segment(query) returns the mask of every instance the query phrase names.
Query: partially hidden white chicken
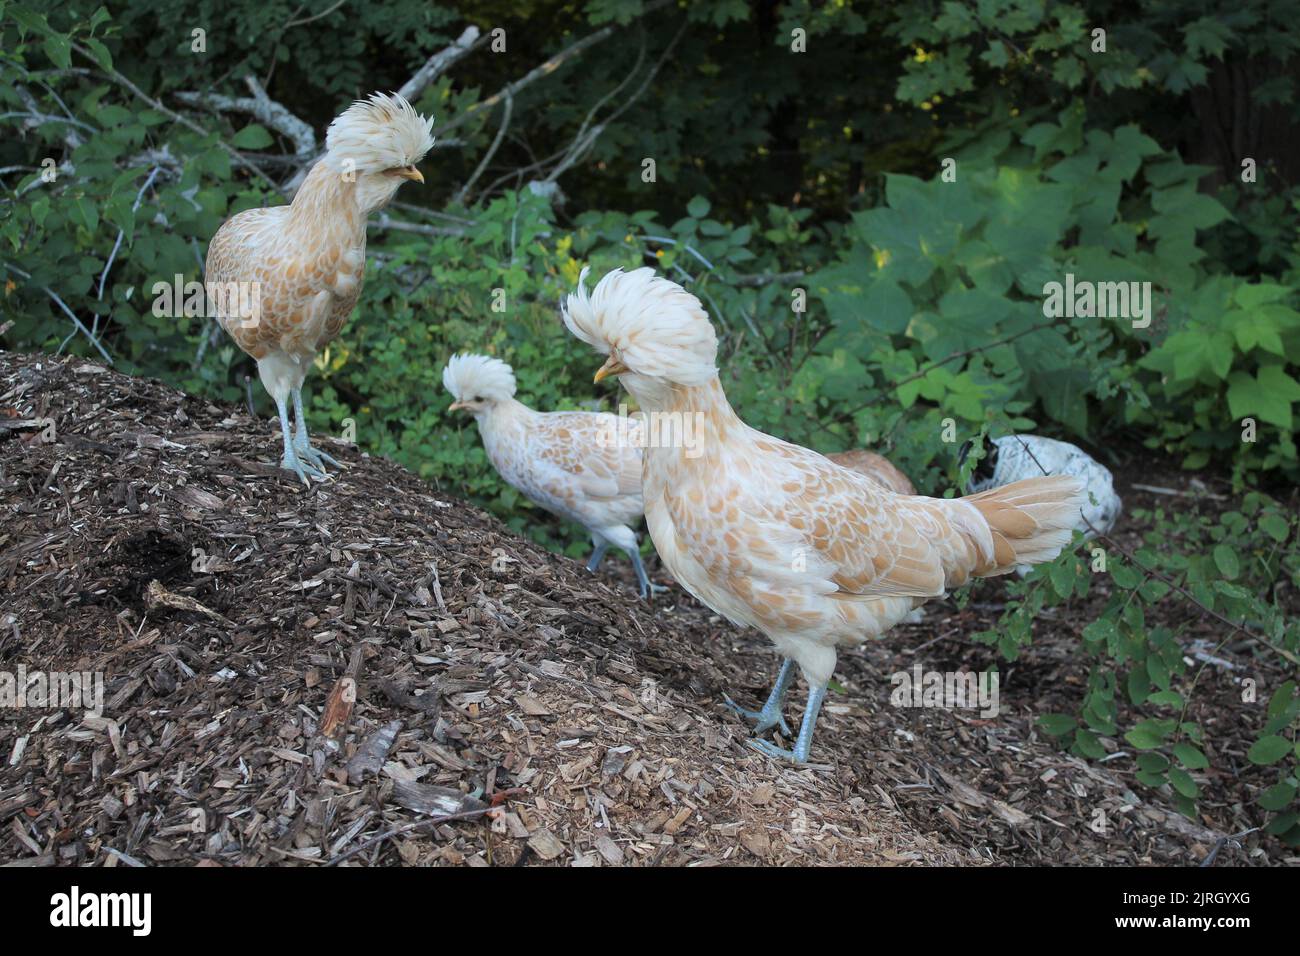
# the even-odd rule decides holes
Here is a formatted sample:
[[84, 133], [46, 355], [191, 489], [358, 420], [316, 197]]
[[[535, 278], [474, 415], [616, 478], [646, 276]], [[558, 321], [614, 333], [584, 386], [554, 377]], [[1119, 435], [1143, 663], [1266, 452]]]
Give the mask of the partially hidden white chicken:
[[835, 464], [820, 454], [749, 428], [733, 411], [718, 379], [716, 332], [696, 297], [648, 269], [610, 272], [589, 295], [582, 279], [563, 307], [565, 323], [573, 334], [608, 357], [595, 378], [618, 376], [648, 416], [681, 414], [694, 419], [694, 449], [653, 442], [644, 450], [642, 487], [648, 529], [663, 563], [688, 592], [733, 622], [759, 628], [785, 657], [774, 689], [762, 709], [751, 714], [760, 733], [784, 724], [780, 706], [797, 664], [810, 689], [801, 727], [791, 750], [762, 739], [750, 743], [767, 755], [806, 762], [817, 717], [840, 650], [884, 634], [915, 607], [974, 576], [1002, 575], [1018, 564], [1050, 560], [1068, 540], [1083, 499], [1081, 481], [1066, 477], [1034, 479], [966, 498], [942, 499], [895, 494], [870, 477]]
[[[1070, 443], [1038, 435], [1026, 434], [1002, 436], [990, 442], [973, 470], [967, 489], [971, 493], [986, 491], [1028, 478], [1046, 475], [1075, 476], [1084, 482], [1085, 501], [1074, 527], [1088, 539], [1107, 533], [1113, 528], [1122, 510], [1122, 501], [1115, 491], [1111, 472], [1081, 449]], [[972, 442], [965, 442], [959, 451], [959, 467], [971, 453]], [[1029, 566], [1020, 566], [1017, 570], [1022, 576], [1029, 571]]]
[[[204, 277], [216, 318], [239, 347], [257, 361], [260, 380], [277, 405], [284, 448], [282, 465], [309, 486], [308, 476], [324, 478], [326, 464], [339, 465], [332, 457], [310, 446], [300, 389], [317, 353], [336, 337], [357, 303], [364, 277], [367, 216], [387, 203], [405, 181], [425, 181], [416, 166], [432, 147], [431, 120], [421, 117], [402, 96], [376, 93], [344, 110], [328, 127], [325, 153], [314, 165], [289, 205], [247, 210], [227, 219], [210, 242]], [[229, 289], [244, 288], [239, 300], [258, 303], [256, 315], [233, 314]], [[291, 400], [297, 428], [291, 437], [288, 413]]]
[[585, 527], [595, 548], [587, 566], [594, 573], [611, 544], [624, 550], [632, 560], [643, 599], [662, 588], [651, 583], [639, 553], [637, 537], [631, 526], [640, 521], [643, 510], [641, 488], [643, 421], [637, 414], [624, 418], [608, 413], [574, 411], [538, 412], [514, 398], [517, 386], [513, 369], [500, 359], [474, 354], [454, 355], [443, 370], [443, 384], [456, 400], [448, 408], [472, 413], [489, 459], [504, 480], [547, 511]]

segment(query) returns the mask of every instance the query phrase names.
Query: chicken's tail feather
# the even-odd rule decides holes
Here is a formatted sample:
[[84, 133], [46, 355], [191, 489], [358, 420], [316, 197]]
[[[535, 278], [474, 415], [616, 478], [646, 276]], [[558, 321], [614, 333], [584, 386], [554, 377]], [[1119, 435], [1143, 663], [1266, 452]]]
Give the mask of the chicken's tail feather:
[[1031, 565], [1051, 561], [1070, 541], [1082, 507], [1087, 502], [1084, 481], [1067, 475], [1027, 479], [963, 498], [977, 509], [988, 525], [993, 541], [993, 555], [974, 570], [977, 576], [991, 576], [1006, 573], [1020, 565]]

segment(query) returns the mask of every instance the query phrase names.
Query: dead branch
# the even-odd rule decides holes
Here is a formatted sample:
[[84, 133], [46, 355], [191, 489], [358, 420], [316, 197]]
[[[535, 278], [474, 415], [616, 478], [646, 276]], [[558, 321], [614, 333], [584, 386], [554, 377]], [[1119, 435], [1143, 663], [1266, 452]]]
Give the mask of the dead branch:
[[461, 236], [466, 234], [466, 229], [453, 226], [435, 226], [424, 224], [408, 222], [391, 218], [387, 213], [380, 213], [378, 217], [369, 221], [366, 228], [381, 232], [385, 231], [404, 232], [436, 237], [443, 236]]
[[217, 93], [185, 91], [174, 94], [179, 101], [194, 106], [202, 106], [224, 112], [236, 112], [249, 114], [266, 126], [279, 132], [294, 143], [294, 157], [298, 163], [305, 163], [314, 158], [318, 147], [312, 127], [281, 104], [271, 99], [256, 78], [250, 74], [243, 79], [253, 95], [249, 97], [232, 97]]
[[[100, 71], [109, 78], [165, 116], [201, 136], [209, 136], [210, 132], [191, 120], [169, 108], [143, 91], [133, 82], [114, 68], [100, 66]], [[223, 142], [218, 141], [220, 147], [231, 156], [232, 160], [239, 166], [265, 182], [270, 187], [279, 191], [279, 187], [268, 176], [236, 149]], [[98, 65], [98, 61], [92, 53], [79, 43], [72, 41], [71, 46], [83, 57]]]
[[359, 644], [353, 649], [347, 669], [337, 682], [328, 697], [319, 728], [319, 736], [328, 741], [338, 742], [346, 728], [357, 699], [357, 683], [362, 661], [362, 649]]
[[[635, 92], [616, 109], [588, 131], [586, 131], [587, 120], [568, 152], [547, 176], [544, 182], [550, 183], [554, 182], [588, 152], [610, 124], [628, 110], [645, 92], [682, 37], [688, 25], [689, 20], [683, 20], [682, 24], [668, 45]], [[621, 89], [623, 84], [615, 89]]]
[[[71, 319], [76, 327], [96, 349], [110, 366], [114, 361], [109, 354], [95, 336], [82, 322], [61, 297], [47, 286], [42, 286], [41, 290]], [[0, 264], [9, 270], [27, 279], [31, 279], [31, 274], [6, 261], [0, 260]]]
[[456, 193], [453, 201], [457, 204], [462, 204], [471, 189], [485, 170], [487, 165], [498, 150], [511, 121], [513, 109], [513, 95], [507, 94], [504, 100], [505, 105], [500, 126], [494, 139], [472, 174]]
[[[522, 89], [557, 70], [561, 65], [614, 34], [620, 28], [610, 24], [575, 42], [541, 64], [519, 79], [505, 86], [495, 94], [475, 104], [446, 124], [441, 131], [445, 134], [458, 127], [483, 110], [493, 107], [508, 95], [514, 96]], [[669, 4], [673, 0], [654, 0], [642, 10], [642, 17]]]
[[338, 1], [325, 10], [310, 16], [303, 18], [292, 20], [284, 25], [282, 32], [297, 26], [305, 25], [321, 19], [333, 13], [347, 2], [347, 0], [336, 0]]
[[480, 29], [476, 26], [470, 24], [452, 44], [431, 56], [398, 91], [398, 94], [412, 104], [426, 88], [455, 63], [481, 44]]

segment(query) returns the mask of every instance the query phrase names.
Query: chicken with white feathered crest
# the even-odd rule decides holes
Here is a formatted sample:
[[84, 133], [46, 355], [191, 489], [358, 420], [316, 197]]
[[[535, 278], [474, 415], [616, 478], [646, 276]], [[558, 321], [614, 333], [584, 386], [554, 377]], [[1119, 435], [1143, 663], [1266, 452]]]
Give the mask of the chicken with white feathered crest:
[[1082, 500], [1080, 481], [1062, 477], [1033, 479], [962, 499], [939, 499], [893, 493], [876, 481], [809, 450], [747, 427], [730, 407], [719, 380], [715, 331], [697, 298], [648, 268], [609, 273], [589, 295], [582, 280], [564, 306], [564, 320], [572, 333], [608, 357], [595, 380], [617, 375], [645, 412], [696, 416], [697, 442], [692, 450], [652, 443], [644, 450], [642, 484], [648, 530], [664, 565], [691, 594], [735, 623], [759, 628], [785, 657], [774, 689], [762, 709], [752, 713], [759, 733], [784, 724], [780, 705], [797, 665], [811, 688], [803, 720], [792, 750], [758, 739], [750, 743], [765, 754], [805, 762], [820, 708], [840, 649], [884, 634], [918, 605], [973, 577], [1004, 574], [1019, 564], [1050, 560], [1068, 540]]
[[573, 411], [539, 412], [515, 399], [516, 381], [512, 367], [500, 360], [479, 354], [454, 355], [443, 370], [443, 384], [455, 399], [448, 411], [462, 410], [474, 415], [487, 455], [503, 479], [544, 509], [585, 527], [595, 547], [587, 567], [594, 572], [611, 544], [626, 551], [632, 560], [643, 599], [661, 588], [651, 583], [641, 559], [636, 535], [632, 528], [642, 515], [641, 474], [643, 422], [637, 415], [624, 419], [609, 413]]
[[[325, 154], [316, 162], [289, 205], [247, 210], [228, 219], [212, 239], [207, 254], [205, 280], [217, 319], [239, 346], [257, 362], [260, 379], [277, 406], [284, 448], [282, 465], [309, 485], [308, 475], [323, 479], [326, 463], [339, 465], [332, 457], [310, 446], [300, 388], [318, 352], [337, 336], [359, 298], [364, 274], [367, 216], [387, 203], [404, 181], [424, 182], [416, 165], [432, 147], [432, 118], [422, 118], [402, 96], [377, 93], [352, 105], [332, 122], [327, 133]], [[256, 286], [258, 315], [236, 315], [211, 293], [235, 283]], [[288, 403], [292, 402], [297, 429], [290, 435]]]

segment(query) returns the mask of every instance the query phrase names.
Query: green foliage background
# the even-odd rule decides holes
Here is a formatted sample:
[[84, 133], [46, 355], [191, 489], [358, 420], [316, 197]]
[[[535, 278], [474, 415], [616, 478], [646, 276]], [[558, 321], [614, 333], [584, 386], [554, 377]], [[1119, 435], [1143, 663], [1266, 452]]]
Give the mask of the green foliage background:
[[[1115, 557], [1113, 606], [1083, 634], [1092, 677], [1080, 715], [1055, 715], [1043, 725], [1081, 753], [1100, 757], [1098, 736], [1121, 733], [1146, 754], [1143, 783], [1166, 785], [1191, 813], [1203, 735], [1182, 714], [1184, 666], [1173, 633], [1147, 626], [1141, 609], [1191, 592], [1210, 611], [1253, 626], [1286, 663], [1300, 653], [1300, 630], [1281, 613], [1285, 590], [1300, 585], [1294, 514], [1275, 502], [1300, 476], [1294, 433], [1299, 390], [1300, 100], [1296, 90], [1300, 2], [1176, 0], [1150, 8], [1107, 2], [744, 3], [739, 0], [417, 4], [396, 0], [305, 6], [289, 0], [171, 0], [98, 4], [0, 0], [0, 322], [3, 347], [96, 354], [92, 336], [122, 371], [162, 378], [194, 392], [241, 402], [253, 363], [200, 319], [153, 316], [153, 283], [199, 279], [207, 240], [232, 212], [285, 199], [273, 188], [293, 172], [292, 144], [239, 114], [196, 110], [177, 94], [206, 90], [246, 96], [245, 75], [320, 132], [352, 98], [397, 87], [468, 24], [506, 29], [506, 51], [476, 50], [435, 81], [416, 104], [452, 134], [424, 163], [428, 188], [404, 187], [393, 214], [421, 231], [373, 230], [364, 297], [343, 336], [322, 355], [307, 387], [313, 428], [338, 435], [351, 418], [359, 444], [491, 509], [518, 530], [579, 554], [586, 544], [517, 497], [489, 468], [472, 425], [447, 416], [439, 371], [453, 350], [491, 351], [515, 365], [522, 397], [541, 409], [610, 405], [614, 394], [590, 386], [593, 357], [562, 331], [556, 307], [581, 270], [653, 264], [700, 295], [720, 327], [725, 389], [752, 425], [825, 451], [865, 445], [889, 454], [922, 487], [941, 493], [958, 479], [945, 421], [964, 437], [1037, 429], [1096, 447], [1137, 440], [1169, 463], [1228, 472], [1248, 497], [1232, 523], [1176, 528], [1178, 518], [1154, 516], [1181, 548], [1151, 547], [1130, 564]], [[1300, 702], [1294, 681], [1275, 687], [1253, 762], [1278, 769], [1265, 799], [1273, 832], [1299, 843], [1295, 731]], [[1152, 282], [1156, 314], [1149, 328], [1093, 317], [1044, 319], [1043, 286], [1069, 273], [1081, 280]], [[1033, 611], [1087, 592], [1087, 576], [1066, 556], [1022, 586], [1000, 633], [984, 636], [1010, 658], [1029, 638]], [[602, 31], [598, 41], [513, 97], [510, 128], [468, 199], [457, 195], [496, 139], [505, 106], [479, 103], [583, 37]], [[594, 118], [602, 131], [547, 199], [528, 187]], [[1125, 695], [1142, 719], [1124, 732], [1116, 701]], [[1255, 421], [1256, 441], [1243, 441], [1243, 418]], [[808, 53], [791, 50], [801, 30]]]

